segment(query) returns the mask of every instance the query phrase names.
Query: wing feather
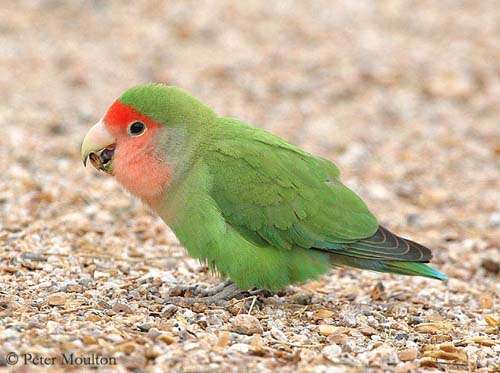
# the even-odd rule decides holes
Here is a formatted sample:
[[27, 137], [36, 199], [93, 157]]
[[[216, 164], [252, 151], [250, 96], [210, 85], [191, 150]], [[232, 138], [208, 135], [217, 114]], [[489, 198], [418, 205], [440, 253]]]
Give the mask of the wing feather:
[[263, 240], [274, 246], [289, 249], [296, 247], [316, 249], [364, 260], [429, 262], [431, 255], [430, 250], [415, 242], [399, 237], [379, 225], [377, 221], [360, 198], [341, 183], [338, 168], [331, 162], [311, 155], [273, 135], [234, 120], [224, 119], [222, 129], [205, 158], [212, 178], [211, 192], [227, 223], [233, 225], [250, 240]]
[[276, 246], [290, 249], [296, 246], [329, 250], [343, 250], [339, 244], [352, 242], [372, 236], [378, 229], [377, 221], [360, 198], [340, 182], [339, 171], [335, 165], [324, 159], [313, 156], [271, 134], [231, 120], [226, 120], [227, 131], [238, 131], [239, 136], [235, 137], [223, 131], [213, 143], [206, 159], [212, 178], [212, 195], [228, 223], [248, 229], [255, 232], [266, 241]]

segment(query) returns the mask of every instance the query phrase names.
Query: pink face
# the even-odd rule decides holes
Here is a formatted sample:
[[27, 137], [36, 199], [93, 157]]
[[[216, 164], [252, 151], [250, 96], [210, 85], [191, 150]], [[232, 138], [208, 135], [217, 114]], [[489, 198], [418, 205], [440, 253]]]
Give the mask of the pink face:
[[150, 204], [154, 203], [157, 198], [161, 197], [162, 193], [168, 185], [171, 175], [171, 170], [166, 160], [166, 155], [158, 153], [156, 143], [161, 132], [166, 130], [165, 127], [117, 100], [108, 110], [102, 121], [107, 130], [115, 140], [115, 147], [112, 160], [113, 174], [122, 185], [133, 194]]

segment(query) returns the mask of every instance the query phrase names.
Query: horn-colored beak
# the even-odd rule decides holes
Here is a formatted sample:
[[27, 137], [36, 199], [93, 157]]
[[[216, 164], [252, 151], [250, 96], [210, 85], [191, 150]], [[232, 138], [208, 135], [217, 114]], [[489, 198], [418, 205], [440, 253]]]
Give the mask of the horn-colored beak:
[[115, 141], [113, 137], [106, 128], [104, 124], [101, 120], [92, 127], [88, 132], [84, 138], [83, 142], [81, 146], [81, 155], [84, 166], [86, 166], [87, 161], [89, 157], [97, 159], [97, 158], [101, 159], [99, 153], [105, 149], [110, 147], [114, 145]]

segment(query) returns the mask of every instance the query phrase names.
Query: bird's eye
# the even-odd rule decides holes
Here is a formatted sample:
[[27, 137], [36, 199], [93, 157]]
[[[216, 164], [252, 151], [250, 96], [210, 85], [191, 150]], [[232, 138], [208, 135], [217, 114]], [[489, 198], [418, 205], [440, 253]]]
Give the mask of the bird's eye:
[[128, 126], [128, 133], [130, 136], [134, 136], [134, 137], [142, 135], [145, 132], [146, 128], [145, 124], [139, 121], [135, 121]]

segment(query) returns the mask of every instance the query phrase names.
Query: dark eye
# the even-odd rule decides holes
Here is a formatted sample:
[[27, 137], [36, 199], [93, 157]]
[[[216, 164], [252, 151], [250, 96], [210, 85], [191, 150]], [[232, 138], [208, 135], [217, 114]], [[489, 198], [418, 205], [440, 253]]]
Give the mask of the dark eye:
[[139, 121], [137, 121], [132, 123], [131, 123], [128, 128], [128, 134], [131, 136], [139, 136], [143, 134], [145, 132], [146, 128], [145, 124]]

